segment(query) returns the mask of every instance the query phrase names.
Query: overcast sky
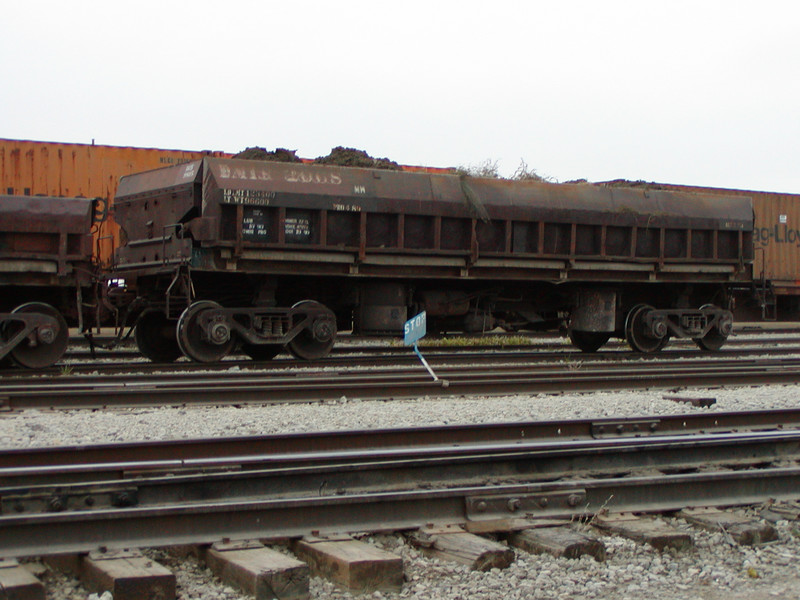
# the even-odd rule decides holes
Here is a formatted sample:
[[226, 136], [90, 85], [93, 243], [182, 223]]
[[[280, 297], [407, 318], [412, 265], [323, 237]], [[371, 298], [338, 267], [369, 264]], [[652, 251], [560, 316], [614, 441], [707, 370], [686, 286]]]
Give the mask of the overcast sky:
[[404, 163], [446, 167], [496, 161], [502, 174], [510, 175], [523, 160], [540, 174], [562, 181], [585, 178], [595, 182], [616, 178], [800, 193], [800, 5], [789, 0], [665, 1], [471, 1], [335, 2], [205, 1], [3, 1], [0, 5], [0, 137], [33, 140], [235, 152], [251, 146], [295, 148], [300, 156], [314, 158], [341, 144]]

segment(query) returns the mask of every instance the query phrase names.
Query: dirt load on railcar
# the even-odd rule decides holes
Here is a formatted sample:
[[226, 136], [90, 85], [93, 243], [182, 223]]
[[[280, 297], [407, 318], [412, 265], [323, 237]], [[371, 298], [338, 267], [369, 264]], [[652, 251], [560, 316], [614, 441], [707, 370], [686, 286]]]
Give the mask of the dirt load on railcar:
[[567, 330], [575, 346], [594, 352], [613, 336], [626, 339], [633, 348], [644, 353], [660, 350], [672, 336], [691, 338], [703, 349], [714, 350], [723, 344], [733, 326], [728, 304], [732, 287], [750, 282], [753, 256], [753, 213], [750, 199], [661, 191], [473, 178], [454, 175], [212, 158], [122, 178], [114, 204], [125, 242], [116, 253], [115, 273], [137, 298], [136, 338], [142, 352], [154, 360], [172, 360], [183, 354], [197, 361], [216, 361], [238, 347], [255, 359], [271, 358], [285, 346], [298, 357], [312, 359], [327, 355], [339, 329], [362, 334], [401, 334], [405, 320], [425, 310], [430, 332], [481, 332], [494, 329]]
[[84, 198], [71, 198], [16, 196], [0, 196], [0, 359], [8, 356], [21, 367], [40, 368], [52, 365], [62, 356], [68, 344], [68, 326], [87, 328], [93, 312], [87, 309], [93, 302], [96, 277], [92, 238], [92, 229], [96, 222], [97, 201]]

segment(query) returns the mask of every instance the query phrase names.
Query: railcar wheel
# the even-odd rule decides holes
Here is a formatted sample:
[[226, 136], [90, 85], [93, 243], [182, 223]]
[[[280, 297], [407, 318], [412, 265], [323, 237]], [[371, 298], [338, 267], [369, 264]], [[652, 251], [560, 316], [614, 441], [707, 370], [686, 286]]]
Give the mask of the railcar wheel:
[[253, 360], [258, 361], [268, 361], [273, 359], [283, 350], [284, 346], [281, 344], [251, 344], [243, 343], [241, 348], [243, 352]]
[[177, 342], [184, 355], [194, 361], [207, 363], [219, 361], [223, 358], [232, 350], [236, 343], [236, 339], [225, 322], [221, 321], [211, 325], [212, 332], [210, 336], [205, 333], [201, 319], [204, 311], [222, 308], [218, 303], [211, 301], [198, 301], [186, 308], [179, 319], [177, 325]]
[[664, 337], [658, 338], [652, 337], [647, 334], [647, 328], [645, 323], [645, 319], [648, 313], [655, 309], [648, 305], [641, 304], [633, 307], [629, 312], [626, 318], [625, 327], [625, 334], [626, 340], [631, 348], [635, 351], [646, 353], [650, 353], [659, 351], [665, 347], [669, 339], [669, 333], [665, 333]]
[[[67, 324], [63, 316], [51, 305], [38, 302], [30, 302], [16, 307], [11, 313], [40, 313], [54, 318], [57, 324], [55, 328], [47, 327], [38, 329], [34, 331], [35, 340], [25, 339], [10, 351], [9, 356], [17, 365], [28, 368], [37, 369], [51, 366], [62, 357], [67, 347], [69, 339], [69, 333]], [[3, 337], [8, 340], [21, 331], [20, 325], [12, 323], [7, 326], [3, 333]]]
[[[702, 350], [711, 352], [719, 350], [725, 343], [728, 337], [718, 326], [714, 326], [703, 338], [693, 338], [693, 340], [698, 347]], [[709, 304], [701, 306], [701, 310], [707, 308], [716, 308], [714, 305]]]
[[143, 356], [154, 362], [173, 362], [181, 356], [182, 352], [177, 340], [175, 322], [167, 319], [163, 312], [155, 309], [147, 309], [137, 319], [134, 335], [137, 346]]
[[611, 335], [609, 332], [598, 332], [575, 330], [569, 330], [569, 337], [573, 345], [583, 352], [595, 352], [609, 340]]
[[325, 316], [317, 318], [311, 326], [302, 331], [288, 343], [287, 347], [291, 354], [297, 358], [307, 360], [316, 360], [327, 356], [334, 344], [337, 333], [335, 315], [323, 305], [315, 301], [305, 300], [294, 305], [291, 309], [309, 309], [316, 312], [321, 310], [327, 312]]

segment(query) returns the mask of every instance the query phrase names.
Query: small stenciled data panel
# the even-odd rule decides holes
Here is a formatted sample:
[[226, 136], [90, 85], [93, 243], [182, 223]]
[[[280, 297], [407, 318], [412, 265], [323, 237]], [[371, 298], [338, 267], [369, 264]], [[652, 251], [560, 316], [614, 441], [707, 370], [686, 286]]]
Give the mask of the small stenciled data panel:
[[266, 243], [270, 242], [271, 226], [270, 221], [273, 217], [267, 207], [249, 206], [243, 207], [242, 230], [242, 239], [249, 242]]
[[[251, 206], [244, 206], [242, 214], [242, 239], [248, 242], [265, 244], [279, 242], [278, 238], [275, 234], [280, 222], [277, 210], [269, 207]], [[290, 209], [285, 211], [282, 224], [284, 236], [283, 242], [287, 244], [310, 244], [315, 242], [312, 211]]]
[[307, 244], [314, 243], [314, 235], [312, 224], [312, 212], [305, 210], [295, 210], [287, 209], [284, 221], [284, 241], [288, 244]]

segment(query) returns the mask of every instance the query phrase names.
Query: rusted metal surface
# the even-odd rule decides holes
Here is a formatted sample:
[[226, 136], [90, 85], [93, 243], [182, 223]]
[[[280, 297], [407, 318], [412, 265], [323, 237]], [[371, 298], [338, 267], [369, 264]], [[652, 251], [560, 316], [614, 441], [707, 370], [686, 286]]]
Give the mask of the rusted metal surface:
[[800, 194], [783, 193], [658, 183], [642, 184], [635, 182], [608, 182], [614, 185], [631, 185], [656, 190], [668, 190], [679, 192], [699, 193], [712, 196], [747, 197], [752, 199], [755, 218], [753, 233], [753, 242], [755, 250], [754, 273], [756, 277], [762, 277], [772, 282], [778, 295], [800, 295]]
[[[495, 513], [481, 512], [481, 501], [496, 500], [498, 506], [515, 506], [514, 500], [527, 507], [538, 506], [531, 518], [576, 518], [607, 508], [614, 511], [637, 512], [676, 510], [693, 505], [729, 505], [761, 503], [771, 499], [795, 500], [800, 482], [800, 470], [795, 468], [715, 472], [681, 475], [659, 475], [635, 478], [587, 479], [526, 485], [487, 485], [445, 489], [336, 495], [234, 502], [204, 502], [147, 509], [107, 509], [100, 518], [90, 512], [54, 513], [3, 517], [0, 529], [0, 556], [42, 555], [93, 550], [101, 545], [112, 548], [166, 546], [193, 543], [211, 543], [225, 537], [235, 539], [300, 537], [314, 530], [321, 533], [402, 530], [420, 527], [427, 523], [462, 523], [497, 518]], [[535, 500], [553, 496], [559, 502], [534, 504]], [[503, 512], [505, 518], [514, 517], [513, 513]]]
[[[83, 484], [59, 487], [50, 497], [46, 488], [3, 490], [4, 511], [0, 521], [0, 557], [88, 551], [102, 545], [109, 548], [154, 546], [210, 542], [222, 538], [243, 539], [303, 536], [314, 530], [322, 533], [415, 528], [430, 522], [446, 524], [482, 523], [513, 518], [576, 518], [604, 511], [671, 511], [689, 506], [751, 504], [773, 499], [796, 500], [800, 469], [769, 467], [770, 462], [797, 456], [797, 432], [776, 432], [761, 434], [729, 434], [674, 438], [635, 438], [584, 443], [526, 444], [420, 449], [371, 455], [362, 451], [315, 459], [294, 468], [244, 472], [235, 471], [110, 482], [95, 481], [99, 490]], [[703, 465], [702, 473], [673, 474], [688, 464]], [[745, 460], [753, 469], [731, 471], [730, 464]], [[72, 509], [71, 502], [88, 498], [96, 501]], [[653, 475], [653, 465], [663, 470]], [[320, 479], [331, 483], [320, 488]]]
[[800, 429], [800, 409], [703, 413], [622, 419], [609, 418], [461, 425], [442, 427], [415, 427], [395, 429], [319, 432], [223, 438], [165, 440], [76, 446], [9, 449], [0, 454], [0, 486], [17, 486], [25, 479], [29, 483], [56, 483], [97, 479], [120, 479], [132, 471], [152, 473], [208, 466], [215, 461], [218, 465], [233, 464], [247, 456], [258, 460], [326, 452], [357, 452], [380, 449], [386, 451], [424, 447], [511, 443], [526, 441], [545, 442], [673, 436], [736, 432], [792, 431]]
[[[116, 193], [118, 181], [121, 176], [193, 160], [206, 155], [227, 156], [221, 152], [191, 151], [110, 146], [106, 145], [58, 143], [5, 139], [0, 139], [0, 193], [14, 195], [64, 197], [101, 197], [111, 204]], [[114, 248], [119, 245], [117, 228], [113, 220], [108, 220], [98, 227], [94, 238], [100, 249], [99, 256], [103, 263], [109, 263]]]
[[200, 181], [200, 161], [193, 161], [172, 169], [159, 169], [138, 174], [134, 179], [142, 185], [136, 187], [130, 186], [131, 178], [122, 177], [115, 207], [115, 219], [121, 228], [122, 246], [118, 253], [118, 264], [127, 267], [140, 263], [161, 264], [180, 262], [191, 257], [191, 244], [189, 238], [179, 238], [177, 234], [188, 221], [199, 199], [193, 187]]
[[92, 279], [94, 259], [91, 231], [96, 219], [96, 202], [91, 199], [12, 196], [0, 196], [0, 285], [5, 286], [0, 302], [0, 310], [10, 310], [24, 302], [39, 301], [51, 302], [58, 297], [56, 289], [69, 289], [73, 294], [76, 286], [87, 286]]
[[7, 285], [46, 285], [65, 286], [78, 282], [87, 282], [91, 273], [90, 266], [93, 261], [93, 249], [91, 233], [95, 220], [96, 202], [90, 199], [13, 196], [0, 196], [0, 283]]
[[754, 238], [756, 253], [755, 273], [772, 281], [778, 294], [800, 294], [800, 195], [778, 194], [761, 194], [752, 195], [757, 216], [755, 225]]
[[92, 257], [92, 245], [91, 230], [94, 218], [95, 204], [92, 200], [81, 198], [30, 197], [0, 195], [0, 259], [10, 271], [12, 258], [48, 261], [56, 266], [55, 272], [65, 274], [65, 261], [91, 262]]
[[[748, 199], [621, 188], [472, 179], [466, 181], [455, 176], [407, 173], [223, 159], [205, 159], [202, 165], [202, 195], [194, 188], [192, 200], [182, 194], [199, 175], [196, 163], [123, 179], [117, 203], [129, 205], [128, 246], [119, 253], [121, 265], [157, 263], [156, 252], [137, 251], [135, 247], [160, 240], [172, 224], [183, 223], [170, 240], [176, 250], [166, 258], [186, 258], [186, 248], [178, 250], [177, 238], [191, 232], [202, 247], [214, 250], [204, 261], [196, 252], [196, 268], [228, 269], [224, 259], [237, 259], [238, 269], [307, 271], [311, 273], [406, 275], [449, 276], [467, 273], [488, 279], [495, 278], [596, 279], [597, 271], [618, 280], [622, 273], [646, 279], [685, 279], [688, 272], [697, 280], [726, 280], [752, 260], [752, 206]], [[174, 191], [180, 199], [177, 210], [165, 209], [143, 199], [160, 195], [166, 200]], [[291, 248], [295, 253], [259, 254], [259, 250]], [[645, 273], [637, 265], [659, 265]], [[302, 254], [313, 249], [326, 254]], [[668, 264], [687, 268], [659, 268]], [[534, 261], [549, 258], [551, 263]]]
[[614, 331], [615, 325], [616, 301], [616, 294], [614, 290], [594, 289], [586, 289], [577, 294], [576, 305], [570, 325], [573, 330], [592, 332], [607, 332]]
[[92, 304], [91, 285], [96, 274], [91, 231], [96, 222], [97, 202], [83, 198], [56, 198], [0, 195], [0, 358], [9, 355], [20, 366], [40, 368], [52, 365], [61, 357], [68, 343], [67, 318], [73, 325], [84, 326], [82, 297]]
[[[434, 488], [502, 479], [507, 483], [524, 483], [550, 480], [568, 473], [597, 471], [599, 461], [603, 469], [623, 471], [647, 468], [664, 468], [679, 464], [685, 469], [723, 462], [754, 466], [773, 460], [791, 460], [797, 457], [800, 446], [800, 432], [773, 431], [754, 433], [699, 433], [681, 436], [608, 438], [573, 441], [518, 441], [457, 445], [437, 444], [404, 448], [329, 451], [267, 456], [247, 455], [223, 461], [208, 459], [185, 465], [150, 465], [136, 461], [120, 468], [122, 478], [100, 469], [96, 477], [87, 481], [34, 484], [24, 478], [13, 485], [0, 487], [0, 514], [56, 512], [81, 510], [96, 511], [113, 506], [146, 508], [175, 502], [220, 501], [287, 495], [310, 496], [318, 492], [321, 480], [332, 490], [358, 492], [388, 487], [393, 490], [414, 489], [420, 484]], [[702, 454], [696, 450], [701, 444], [706, 449]], [[34, 479], [42, 478], [33, 470]]]
[[[238, 303], [283, 307], [310, 300], [327, 306], [344, 328], [362, 333], [399, 332], [406, 318], [426, 309], [438, 331], [486, 331], [498, 326], [513, 329], [533, 324], [539, 329], [560, 327], [575, 309], [575, 299], [603, 287], [605, 312], [603, 322], [585, 330], [571, 328], [573, 342], [586, 351], [594, 351], [612, 335], [625, 331], [624, 318], [639, 303], [669, 309], [728, 302], [728, 286], [751, 281], [753, 215], [751, 200], [663, 191], [466, 178], [453, 175], [401, 172], [213, 158], [123, 178], [116, 201], [126, 243], [117, 251], [116, 270], [153, 306], [162, 305], [181, 268], [192, 277], [181, 305], [187, 310], [198, 300], [233, 308]], [[219, 359], [226, 351], [227, 339], [206, 348], [210, 352], [183, 352], [193, 360]], [[209, 334], [192, 324], [185, 329], [203, 345]], [[384, 292], [388, 280], [393, 280], [390, 297]], [[671, 286], [656, 290], [654, 282]]]

